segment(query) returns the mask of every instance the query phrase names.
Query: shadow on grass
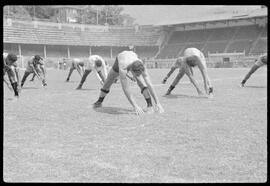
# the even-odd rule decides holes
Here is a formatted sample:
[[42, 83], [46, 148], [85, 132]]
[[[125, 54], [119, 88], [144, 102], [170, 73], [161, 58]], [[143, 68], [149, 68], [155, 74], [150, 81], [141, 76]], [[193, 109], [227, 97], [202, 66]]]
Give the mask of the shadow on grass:
[[176, 94], [172, 94], [168, 95], [163, 95], [163, 97], [171, 99], [184, 98], [190, 98], [203, 99], [207, 99], [207, 96], [198, 96], [190, 95]]
[[22, 87], [22, 89], [40, 89], [37, 87]]
[[97, 89], [85, 88], [81, 88], [83, 89], [74, 89], [77, 91], [90, 91], [91, 90], [92, 91]]
[[96, 112], [100, 112], [110, 114], [129, 114], [134, 111], [130, 109], [128, 109], [117, 107], [100, 107], [98, 108], [93, 108]]
[[246, 88], [268, 88], [265, 86], [247, 86], [245, 85]]

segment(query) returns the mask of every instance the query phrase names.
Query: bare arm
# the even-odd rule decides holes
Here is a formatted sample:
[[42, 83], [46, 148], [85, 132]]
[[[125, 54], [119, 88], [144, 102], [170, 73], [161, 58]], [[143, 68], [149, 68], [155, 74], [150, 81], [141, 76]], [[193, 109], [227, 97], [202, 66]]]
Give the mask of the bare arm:
[[170, 70], [166, 76], [163, 80], [162, 83], [165, 84], [167, 80], [170, 76], [175, 70], [177, 67], [174, 66], [176, 65], [172, 66]]
[[200, 96], [202, 93], [198, 86], [197, 82], [194, 78], [192, 73], [191, 72], [189, 68], [185, 68], [185, 72], [189, 78], [192, 84], [193, 84], [197, 91]]
[[130, 88], [128, 84], [128, 79], [127, 81], [126, 73], [122, 70], [120, 68], [119, 72], [120, 80], [122, 87], [123, 90], [128, 100], [133, 107], [134, 107], [138, 106], [134, 99], [134, 98], [131, 93]]
[[19, 68], [17, 67], [15, 69], [15, 73], [17, 78], [17, 82], [19, 86], [20, 84], [20, 77]]
[[207, 76], [207, 71], [205, 67], [201, 65], [198, 65], [199, 68], [201, 72], [203, 78], [204, 84], [204, 88], [207, 95], [208, 93], [208, 87], [209, 89], [207, 82], [208, 77]]

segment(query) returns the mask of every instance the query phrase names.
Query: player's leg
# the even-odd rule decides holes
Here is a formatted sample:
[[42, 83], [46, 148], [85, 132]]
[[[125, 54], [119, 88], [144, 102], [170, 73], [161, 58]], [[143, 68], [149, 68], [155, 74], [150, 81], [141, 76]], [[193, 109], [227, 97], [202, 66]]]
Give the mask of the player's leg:
[[32, 72], [26, 71], [25, 70], [23, 77], [21, 81], [21, 87], [23, 87], [24, 83], [27, 78]]
[[243, 87], [244, 87], [244, 86], [246, 82], [255, 71], [259, 68], [260, 68], [260, 66], [256, 64], [254, 64], [246, 75], [242, 81], [240, 86]]
[[34, 72], [33, 75], [30, 81], [34, 81], [34, 79], [36, 75]]
[[182, 67], [179, 71], [178, 75], [176, 77], [168, 89], [165, 95], [167, 95], [171, 94], [171, 92], [180, 81], [183, 76], [184, 76], [185, 72], [183, 68]]
[[113, 66], [110, 70], [106, 79], [102, 88], [101, 89], [100, 93], [99, 98], [94, 104], [94, 107], [101, 107], [102, 105], [102, 103], [105, 97], [109, 92], [112, 84], [113, 84], [115, 80], [119, 75], [119, 71], [118, 60], [116, 57], [116, 60]]
[[14, 66], [10, 66], [8, 70], [7, 71], [8, 76], [12, 87], [14, 91], [14, 94], [17, 98], [19, 95], [18, 83], [15, 72], [15, 68]]
[[213, 96], [213, 87], [211, 81], [209, 77], [207, 68], [206, 61], [203, 55], [202, 57], [198, 58], [198, 67], [201, 72], [204, 82], [204, 86], [206, 93], [207, 94]]
[[66, 80], [66, 82], [68, 82], [73, 71], [74, 69], [75, 71], [75, 67], [72, 65], [70, 68], [70, 70], [68, 76]]
[[140, 88], [141, 89], [141, 93], [144, 97], [145, 101], [146, 99], [147, 107], [147, 111], [145, 112], [149, 113], [153, 113], [154, 112], [152, 102], [152, 100], [147, 86], [144, 82], [141, 76], [137, 77], [135, 77], [137, 84]]
[[86, 79], [89, 74], [90, 74], [92, 70], [90, 69], [86, 69], [84, 73], [78, 86], [76, 89], [78, 89], [78, 90], [82, 88], [82, 86]]

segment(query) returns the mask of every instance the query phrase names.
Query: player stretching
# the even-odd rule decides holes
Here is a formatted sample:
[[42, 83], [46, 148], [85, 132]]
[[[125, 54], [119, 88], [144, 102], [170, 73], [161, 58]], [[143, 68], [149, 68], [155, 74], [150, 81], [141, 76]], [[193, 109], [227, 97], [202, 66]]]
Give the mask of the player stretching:
[[[100, 93], [99, 98], [94, 104], [94, 108], [101, 107], [104, 99], [107, 94], [110, 90], [110, 88], [116, 78], [120, 75], [120, 81], [124, 92], [128, 100], [134, 109], [137, 114], [143, 114], [144, 112], [142, 108], [136, 103], [133, 96], [130, 91], [130, 89], [126, 75], [129, 70], [136, 80], [146, 101], [147, 105], [147, 112], [150, 113], [156, 111], [160, 113], [165, 112], [159, 101], [152, 84], [147, 70], [140, 59], [138, 59], [137, 54], [132, 51], [124, 51], [119, 53], [114, 63], [102, 88]], [[153, 108], [151, 99], [151, 95], [155, 103]]]
[[[85, 81], [87, 77], [92, 71], [93, 70], [95, 71], [98, 78], [101, 84], [103, 85], [104, 82], [107, 77], [107, 71], [108, 65], [107, 67], [106, 63], [103, 58], [97, 55], [91, 55], [87, 61], [86, 63], [86, 67], [82, 77], [80, 83], [76, 89], [81, 89], [83, 84]], [[104, 73], [104, 77], [103, 75], [101, 71], [102, 71], [103, 68]]]
[[195, 48], [187, 48], [184, 52], [184, 56], [177, 59], [175, 63], [171, 68], [171, 69], [167, 75], [163, 80], [162, 83], [165, 84], [167, 80], [177, 67], [178, 69], [179, 67], [179, 72], [178, 74], [171, 85], [167, 91], [165, 95], [169, 95], [171, 92], [179, 82], [185, 73], [189, 78], [192, 83], [195, 87], [199, 95], [202, 95], [202, 91], [200, 90], [196, 81], [193, 76], [193, 72], [192, 67], [198, 66], [198, 67], [201, 72], [203, 77], [204, 83], [205, 92], [210, 96], [208, 97], [213, 97], [213, 88], [211, 84], [210, 80], [208, 76], [206, 62], [205, 58], [202, 52], [199, 50]]
[[263, 54], [265, 55], [262, 55], [255, 60], [255, 63], [251, 68], [242, 81], [240, 86], [243, 87], [244, 87], [244, 86], [246, 82], [255, 71], [259, 68], [264, 65], [267, 65], [267, 54]]
[[24, 74], [23, 79], [22, 77], [21, 87], [23, 87], [25, 81], [28, 76], [32, 73], [33, 73], [42, 81], [42, 85], [45, 86], [47, 85], [45, 78], [46, 71], [45, 70], [43, 58], [38, 55], [36, 55], [32, 57], [31, 58], [27, 63], [27, 66], [25, 71]]
[[[7, 54], [8, 53], [4, 53], [3, 56], [4, 68], [3, 75], [5, 76], [6, 72], [7, 73], [10, 83], [14, 92], [15, 97], [17, 98], [19, 97], [19, 93], [20, 89], [19, 84], [20, 80], [19, 69], [16, 62], [17, 61], [17, 57], [15, 54], [11, 53]], [[4, 81], [8, 86], [10, 89], [10, 86], [4, 76]]]
[[72, 59], [71, 60], [71, 65], [70, 70], [68, 76], [66, 80], [66, 82], [68, 82], [73, 71], [74, 70], [76, 69], [81, 77], [82, 77], [85, 71], [84, 65], [84, 61], [78, 58], [74, 58]]

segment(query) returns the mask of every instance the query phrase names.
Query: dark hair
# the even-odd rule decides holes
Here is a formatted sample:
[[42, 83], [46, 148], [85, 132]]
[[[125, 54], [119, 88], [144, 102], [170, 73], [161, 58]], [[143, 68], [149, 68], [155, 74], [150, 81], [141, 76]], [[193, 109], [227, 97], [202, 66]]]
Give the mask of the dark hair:
[[145, 68], [142, 62], [143, 61], [137, 60], [133, 62], [131, 66], [131, 70], [134, 72], [144, 72], [145, 70]]
[[10, 53], [7, 55], [7, 59], [13, 62], [17, 61], [17, 55], [13, 54], [14, 53]]
[[96, 59], [95, 64], [97, 67], [101, 67], [102, 65], [102, 61], [101, 60], [97, 60]]
[[36, 56], [35, 54], [34, 59], [39, 61], [41, 58], [42, 60], [41, 56], [37, 55]]

